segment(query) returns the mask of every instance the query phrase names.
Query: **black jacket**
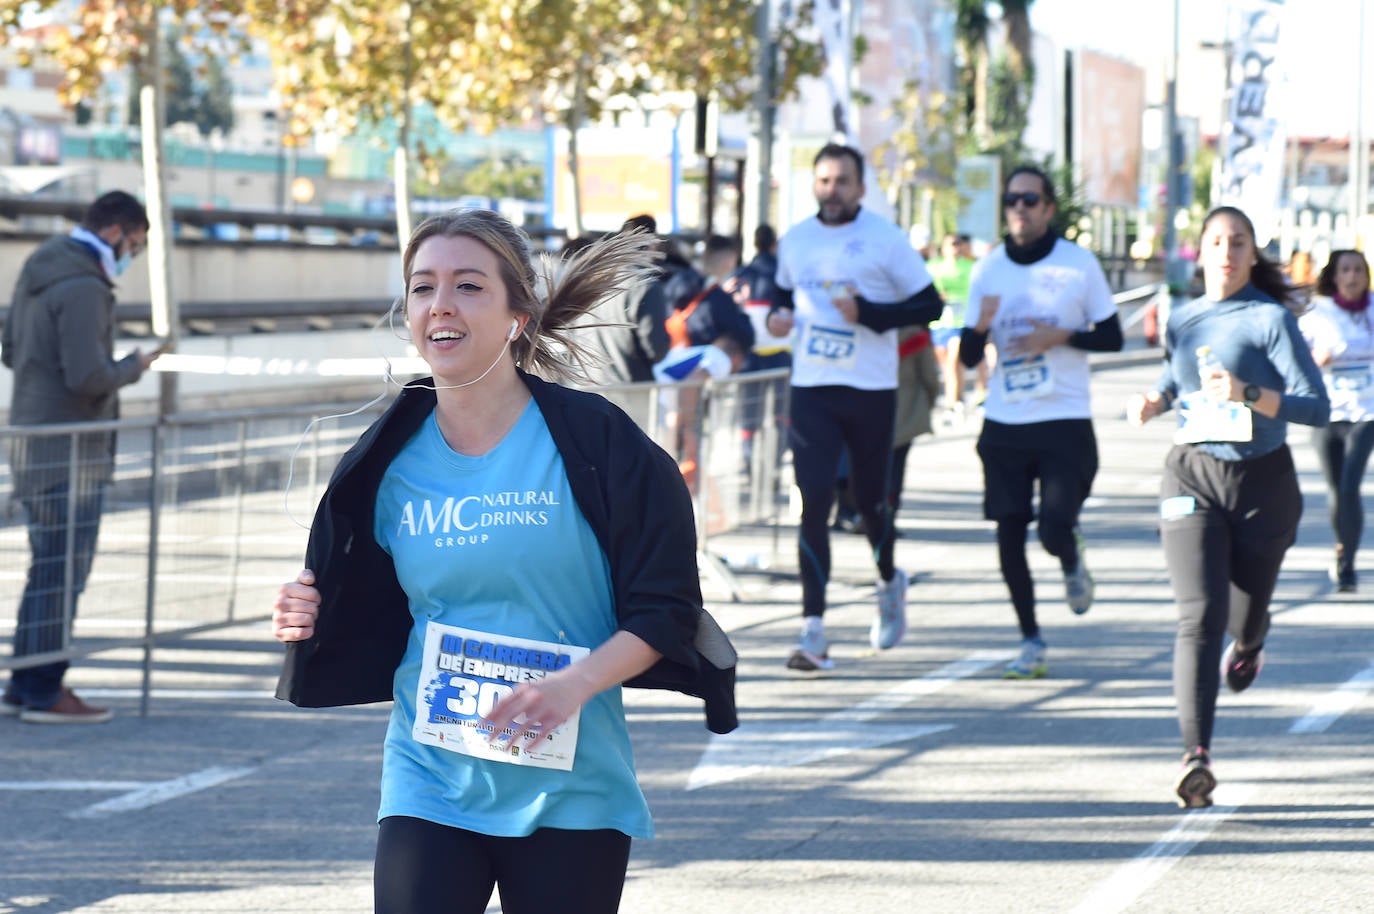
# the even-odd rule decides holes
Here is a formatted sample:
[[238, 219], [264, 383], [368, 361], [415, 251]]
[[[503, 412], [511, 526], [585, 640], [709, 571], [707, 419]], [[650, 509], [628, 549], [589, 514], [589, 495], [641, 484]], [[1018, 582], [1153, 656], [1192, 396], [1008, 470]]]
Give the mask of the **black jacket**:
[[[704, 699], [709, 730], [724, 734], [737, 726], [734, 698], [735, 652], [701, 603], [692, 502], [676, 464], [622, 412], [597, 394], [567, 389], [522, 373], [563, 459], [574, 498], [608, 556], [618, 627], [639, 637], [664, 656], [651, 668], [624, 684], [631, 687], [669, 689]], [[375, 497], [386, 468], [435, 408], [434, 391], [410, 385], [341, 459], [315, 515], [305, 565], [314, 571], [322, 602], [313, 638], [289, 644], [276, 695], [304, 708], [391, 701], [393, 674], [402, 657], [413, 621], [391, 559], [373, 539]]]

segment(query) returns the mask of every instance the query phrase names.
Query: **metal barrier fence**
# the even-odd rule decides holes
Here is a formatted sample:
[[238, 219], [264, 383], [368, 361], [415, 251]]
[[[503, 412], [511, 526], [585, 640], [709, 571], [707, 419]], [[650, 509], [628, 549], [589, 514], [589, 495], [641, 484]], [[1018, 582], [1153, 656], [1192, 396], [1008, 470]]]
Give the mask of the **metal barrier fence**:
[[[192, 635], [264, 617], [275, 588], [298, 572], [307, 537], [306, 526], [336, 462], [382, 409], [380, 405], [360, 413], [310, 424], [331, 411], [321, 406], [192, 414], [94, 423], [0, 428], [0, 448], [12, 457], [0, 473], [0, 633], [15, 633], [28, 647], [24, 657], [0, 656], [0, 669], [14, 669], [121, 649], [143, 649], [142, 708], [146, 713], [154, 647]], [[787, 409], [787, 372], [782, 370], [739, 376], [698, 386], [643, 384], [604, 389], [658, 442], [679, 456], [685, 432], [699, 442], [694, 486], [703, 571], [730, 585], [729, 571], [708, 551], [709, 536], [778, 519], [781, 503], [782, 432]], [[108, 457], [99, 442], [117, 433], [114, 475], [99, 505], [90, 503]], [[686, 428], [674, 422], [685, 394], [698, 394], [700, 407]]]

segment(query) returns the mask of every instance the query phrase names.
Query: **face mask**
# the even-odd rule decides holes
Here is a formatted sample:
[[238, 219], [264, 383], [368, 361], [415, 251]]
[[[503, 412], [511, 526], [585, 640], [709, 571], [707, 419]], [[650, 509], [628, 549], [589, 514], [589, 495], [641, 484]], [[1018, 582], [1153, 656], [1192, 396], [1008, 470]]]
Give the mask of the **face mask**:
[[118, 277], [127, 271], [132, 262], [132, 254], [126, 252], [115, 261], [113, 269], [114, 276]]

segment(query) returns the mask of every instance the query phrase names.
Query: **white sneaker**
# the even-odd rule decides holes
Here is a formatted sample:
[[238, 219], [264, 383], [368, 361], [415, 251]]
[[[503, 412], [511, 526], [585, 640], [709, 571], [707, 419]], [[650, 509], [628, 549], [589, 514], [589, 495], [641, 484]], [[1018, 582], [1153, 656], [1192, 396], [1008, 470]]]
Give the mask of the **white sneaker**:
[[834, 669], [834, 662], [828, 656], [828, 645], [823, 626], [804, 626], [797, 648], [789, 658], [786, 664], [787, 668], [802, 671], [826, 671]]
[[876, 589], [878, 608], [870, 630], [870, 643], [875, 650], [887, 650], [899, 643], [905, 635], [907, 628], [906, 607], [909, 582], [907, 574], [901, 569], [896, 569], [893, 579], [886, 582], [879, 580]]
[[1085, 541], [1079, 529], [1075, 527], [1073, 533], [1078, 561], [1076, 571], [1064, 576], [1066, 600], [1073, 613], [1080, 615], [1087, 613], [1092, 606], [1095, 594], [1095, 582], [1087, 567], [1085, 556], [1086, 550]]
[[1025, 679], [1040, 678], [1046, 675], [1048, 671], [1046, 656], [1047, 648], [1044, 642], [1039, 638], [1023, 640], [1017, 657], [1005, 666], [1002, 678], [1011, 679]]

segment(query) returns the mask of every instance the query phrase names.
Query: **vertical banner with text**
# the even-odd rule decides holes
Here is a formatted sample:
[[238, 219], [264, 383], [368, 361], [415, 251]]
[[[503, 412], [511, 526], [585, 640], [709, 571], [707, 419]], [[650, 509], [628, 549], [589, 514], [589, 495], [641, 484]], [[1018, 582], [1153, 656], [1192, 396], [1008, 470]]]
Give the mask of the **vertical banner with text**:
[[1228, 77], [1229, 106], [1227, 123], [1223, 125], [1220, 170], [1220, 203], [1241, 208], [1253, 221], [1259, 245], [1263, 246], [1278, 232], [1284, 175], [1286, 136], [1280, 106], [1284, 80], [1280, 62], [1280, 28], [1284, 7], [1283, 0], [1240, 0], [1233, 5], [1232, 39]]

